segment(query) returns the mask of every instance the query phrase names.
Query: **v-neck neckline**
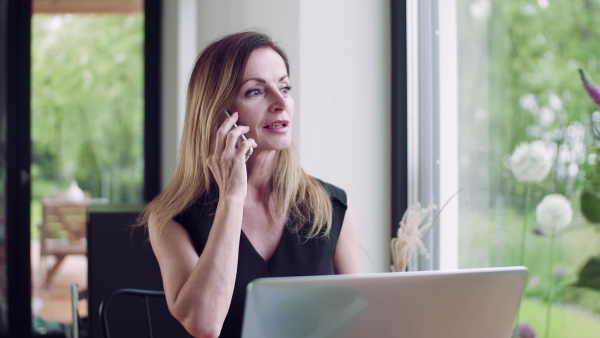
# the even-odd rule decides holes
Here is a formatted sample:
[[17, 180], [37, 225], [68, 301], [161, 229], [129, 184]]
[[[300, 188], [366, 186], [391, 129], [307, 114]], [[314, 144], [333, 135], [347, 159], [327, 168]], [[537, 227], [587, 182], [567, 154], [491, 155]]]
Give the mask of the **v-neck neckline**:
[[287, 223], [284, 227], [283, 231], [275, 249], [273, 253], [269, 259], [266, 259], [260, 254], [251, 241], [244, 231], [245, 230], [241, 229], [241, 235], [245, 240], [251, 249], [252, 252], [263, 262], [269, 266], [273, 259], [277, 254], [279, 250], [280, 252], [280, 248], [288, 230], [287, 229]]

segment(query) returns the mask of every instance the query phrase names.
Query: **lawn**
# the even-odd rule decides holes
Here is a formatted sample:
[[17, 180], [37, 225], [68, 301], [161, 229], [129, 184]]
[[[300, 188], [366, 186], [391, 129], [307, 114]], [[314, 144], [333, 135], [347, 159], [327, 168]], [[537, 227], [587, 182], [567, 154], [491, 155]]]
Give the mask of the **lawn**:
[[[600, 329], [600, 315], [593, 314], [576, 308], [560, 305], [554, 305], [552, 309], [552, 317], [549, 337], [554, 338], [595, 338], [599, 337]], [[546, 304], [534, 299], [523, 298], [521, 306], [520, 322], [526, 322], [533, 326], [537, 332], [538, 337], [544, 337], [546, 312]]]
[[[597, 227], [587, 224], [576, 206], [572, 224], [557, 234], [555, 251], [550, 255], [550, 237], [543, 235], [537, 235], [533, 230], [536, 225], [536, 217], [534, 209], [527, 213], [528, 218], [526, 235], [524, 264], [529, 270], [529, 277], [523, 300], [520, 316], [520, 322], [529, 322], [536, 330], [539, 337], [544, 337], [546, 310], [545, 303], [540, 300], [547, 298], [550, 281], [549, 272], [551, 258], [553, 262], [552, 274], [555, 303], [552, 313], [551, 332], [550, 337], [567, 337], [572, 338], [589, 337], [600, 338], [600, 292], [584, 289], [567, 287], [577, 280], [577, 275], [584, 262], [592, 256], [598, 254], [600, 246], [600, 234]], [[523, 213], [510, 205], [490, 209], [477, 210], [472, 206], [463, 210], [460, 233], [460, 268], [521, 265], [519, 255], [524, 224]]]

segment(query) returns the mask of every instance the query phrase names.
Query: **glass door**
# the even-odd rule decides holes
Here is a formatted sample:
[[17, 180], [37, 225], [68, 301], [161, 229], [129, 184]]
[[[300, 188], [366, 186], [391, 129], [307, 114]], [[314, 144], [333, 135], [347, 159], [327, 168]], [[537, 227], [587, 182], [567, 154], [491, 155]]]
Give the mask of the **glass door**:
[[[65, 291], [46, 303], [50, 309], [55, 301], [63, 305], [56, 307], [57, 317], [38, 317], [41, 303], [37, 298], [44, 289], [39, 277], [44, 271], [42, 266], [39, 241], [44, 211], [38, 196], [55, 193], [82, 197], [88, 203], [128, 203], [132, 201], [147, 201], [157, 193], [160, 186], [159, 155], [159, 138], [160, 0], [93, 1], [15, 0], [0, 0], [0, 337], [25, 337], [30, 335], [33, 327], [67, 331], [72, 311], [65, 305], [70, 297]], [[83, 22], [74, 18], [76, 12], [83, 16], [97, 16], [99, 20], [89, 25], [93, 30], [86, 39], [79, 39], [80, 46], [73, 46], [73, 41], [67, 41], [64, 47], [80, 57], [74, 59], [57, 49], [54, 44], [65, 37], [47, 38], [45, 46], [31, 44], [34, 33], [40, 41], [43, 26], [48, 32], [67, 22]], [[110, 35], [114, 40], [104, 49], [95, 49], [96, 54], [84, 56], [81, 52], [98, 43], [98, 35]], [[52, 229], [49, 237], [55, 241], [55, 247], [71, 238], [68, 230]], [[101, 155], [107, 151], [97, 139], [99, 131], [103, 132], [102, 141], [109, 139], [112, 155], [107, 159]], [[121, 26], [135, 32], [136, 36], [119, 36], [118, 16], [134, 17], [120, 20]], [[90, 94], [90, 89], [108, 78], [115, 86], [104, 86], [101, 92]], [[70, 280], [64, 270], [70, 260], [66, 258], [54, 274]], [[93, 188], [98, 168], [115, 170], [100, 174], [101, 188]], [[85, 139], [73, 138], [69, 131], [86, 128]], [[113, 128], [106, 131], [106, 122], [95, 120], [98, 116], [112, 118]], [[138, 46], [115, 54], [114, 46]], [[112, 62], [91, 62], [96, 58], [112, 58]], [[75, 269], [77, 276], [86, 276], [81, 266]], [[67, 189], [74, 179], [80, 189]], [[122, 98], [121, 92], [136, 93], [129, 98]], [[69, 175], [73, 176], [66, 188], [62, 184]], [[87, 90], [89, 101], [79, 98]], [[58, 144], [60, 156], [50, 144]], [[46, 96], [33, 98], [32, 91]], [[31, 58], [42, 54], [43, 61]], [[62, 73], [61, 81], [52, 76]], [[45, 69], [33, 69], [41, 63]], [[131, 146], [123, 151], [125, 142]], [[102, 68], [99, 64], [115, 66]], [[47, 177], [58, 178], [52, 182]], [[99, 22], [108, 23], [105, 28]], [[142, 135], [154, 135], [149, 139]], [[72, 137], [65, 143], [64, 137]], [[32, 200], [32, 178], [34, 195]]]
[[[31, 166], [32, 187], [31, 210], [32, 310], [34, 331], [53, 331], [72, 323], [70, 287], [74, 282], [81, 291], [87, 288], [87, 250], [86, 243], [87, 207], [99, 204], [140, 204], [144, 199], [144, 107], [144, 61], [145, 21], [143, 1], [102, 2], [61, 2], [33, 0], [31, 74], [32, 72], [31, 115], [32, 161]], [[80, 305], [80, 315], [86, 317], [85, 299]]]

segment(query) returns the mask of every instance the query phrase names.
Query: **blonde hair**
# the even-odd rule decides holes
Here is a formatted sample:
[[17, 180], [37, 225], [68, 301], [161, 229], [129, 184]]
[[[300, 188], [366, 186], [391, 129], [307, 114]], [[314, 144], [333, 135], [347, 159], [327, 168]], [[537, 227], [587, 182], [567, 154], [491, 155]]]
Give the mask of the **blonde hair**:
[[[278, 53], [284, 61], [289, 76], [289, 65], [285, 52], [273, 42], [267, 34], [251, 31], [246, 31], [226, 36], [213, 42], [201, 53], [192, 72], [188, 87], [186, 110], [179, 157], [172, 180], [162, 193], [152, 200], [138, 218], [138, 226], [147, 224], [151, 214], [158, 229], [163, 229], [166, 223], [187, 208], [203, 195], [218, 195], [218, 188], [206, 161], [209, 156], [210, 141], [213, 133], [218, 127], [224, 110], [232, 103], [251, 52], [260, 47], [269, 47]], [[306, 174], [301, 167], [295, 145], [290, 148], [278, 151], [271, 180], [271, 191], [274, 196], [277, 209], [292, 220], [296, 231], [302, 231], [306, 238], [329, 235], [332, 221], [332, 205], [327, 191], [316, 179]], [[305, 223], [310, 225], [308, 229], [304, 229]]]

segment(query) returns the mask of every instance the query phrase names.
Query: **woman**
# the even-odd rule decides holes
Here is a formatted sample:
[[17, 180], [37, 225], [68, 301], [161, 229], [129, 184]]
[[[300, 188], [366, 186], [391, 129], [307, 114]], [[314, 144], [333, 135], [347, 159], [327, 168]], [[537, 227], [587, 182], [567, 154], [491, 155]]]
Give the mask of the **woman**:
[[[308, 176], [301, 168], [291, 137], [294, 110], [287, 58], [283, 50], [274, 44], [268, 35], [255, 32], [243, 32], [227, 36], [210, 44], [202, 53], [196, 63], [188, 87], [186, 114], [179, 158], [172, 182], [145, 210], [141, 222], [148, 225], [151, 244], [160, 266], [168, 306], [171, 312], [194, 337], [240, 337], [246, 288], [249, 282], [258, 277], [312, 275], [361, 272], [357, 231], [352, 212], [347, 210], [346, 196], [343, 190]], [[246, 155], [252, 147], [253, 153], [246, 162]], [[226, 117], [225, 110], [232, 112], [231, 117]], [[239, 140], [242, 135], [248, 136], [246, 141]]]

